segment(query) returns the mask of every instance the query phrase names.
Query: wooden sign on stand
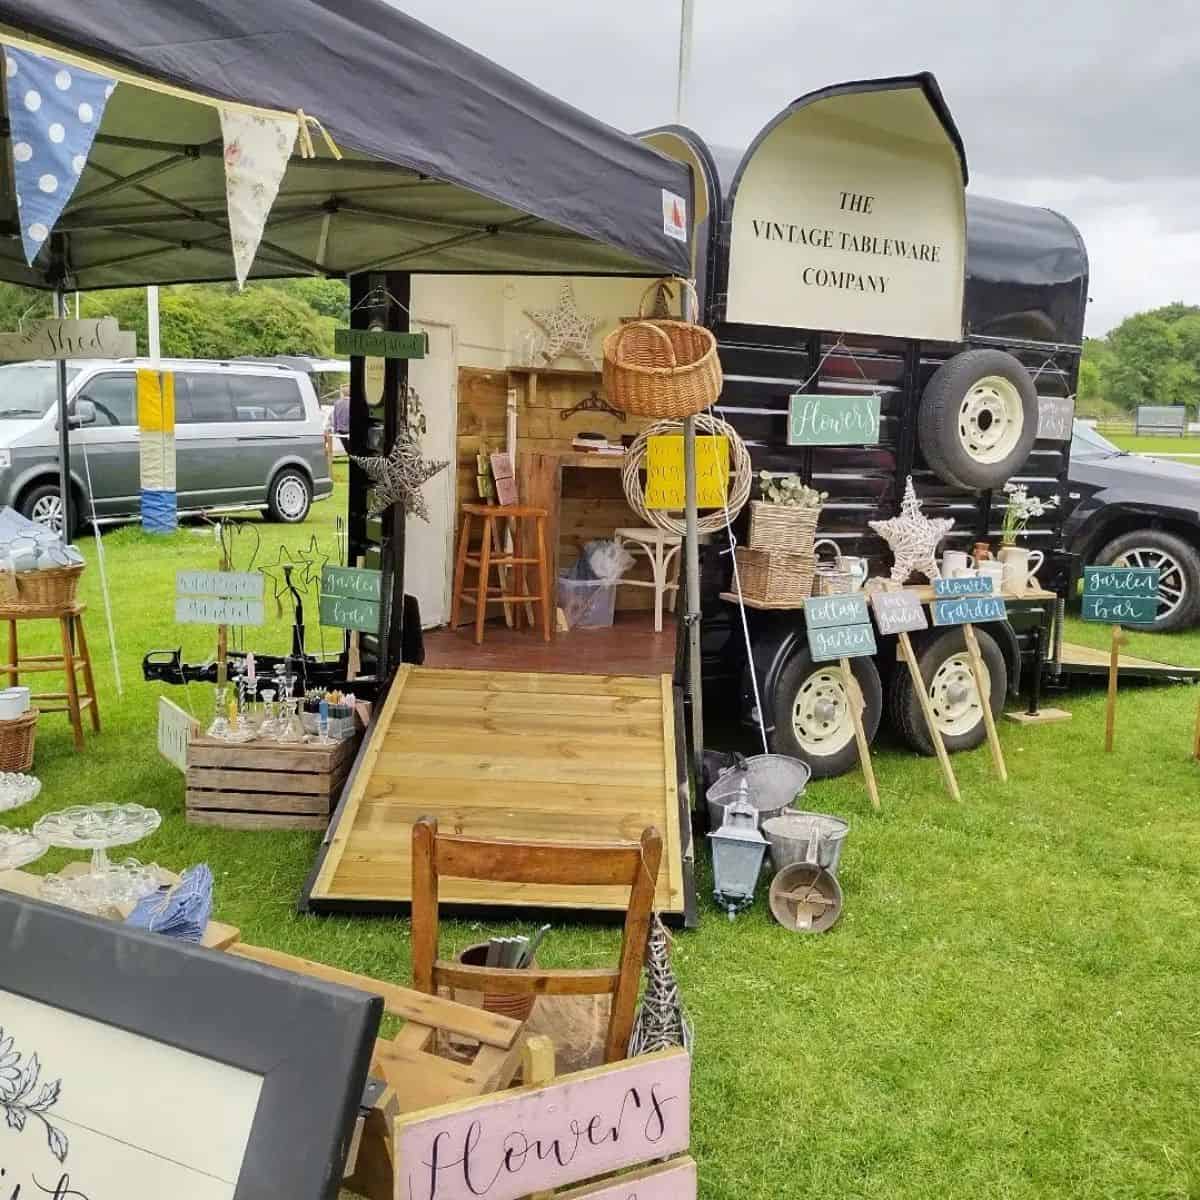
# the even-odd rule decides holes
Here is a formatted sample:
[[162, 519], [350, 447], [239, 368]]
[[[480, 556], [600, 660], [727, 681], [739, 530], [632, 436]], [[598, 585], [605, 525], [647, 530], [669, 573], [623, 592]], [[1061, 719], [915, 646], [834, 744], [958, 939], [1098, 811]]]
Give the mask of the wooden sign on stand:
[[[1158, 613], [1160, 573], [1158, 569], [1096, 565], [1084, 567], [1084, 586], [1081, 615], [1085, 621], [1112, 624], [1106, 710], [1105, 751], [1111, 752], [1114, 744], [1116, 704], [1121, 646], [1125, 640], [1121, 625], [1152, 625]], [[1200, 751], [1200, 719], [1199, 717], [1196, 750]]]
[[900, 656], [907, 668], [949, 792], [956, 801], [961, 801], [961, 795], [954, 771], [932, 708], [927, 685], [921, 674], [909, 634], [927, 629], [929, 625], [919, 595], [909, 591], [894, 590], [876, 592], [870, 597], [877, 627], [881, 635], [896, 635]]
[[850, 663], [850, 658], [874, 656], [876, 646], [865, 597], [858, 592], [807, 599], [804, 610], [810, 652], [814, 661], [838, 661], [852, 721], [864, 775], [873, 808], [879, 810], [880, 802], [868, 741], [862, 719], [865, 703]]
[[[966, 581], [959, 579], [939, 579], [934, 581], [935, 595], [953, 597], [935, 600], [932, 607], [934, 626], [961, 625], [994, 764], [1001, 782], [1007, 782], [1008, 774], [991, 707], [989, 682], [984, 675], [984, 667], [974, 627], [976, 623], [1007, 620], [1006, 604], [1002, 597], [991, 595], [993, 584], [989, 577], [977, 577]], [[963, 582], [974, 584], [972, 595], [961, 595]]]

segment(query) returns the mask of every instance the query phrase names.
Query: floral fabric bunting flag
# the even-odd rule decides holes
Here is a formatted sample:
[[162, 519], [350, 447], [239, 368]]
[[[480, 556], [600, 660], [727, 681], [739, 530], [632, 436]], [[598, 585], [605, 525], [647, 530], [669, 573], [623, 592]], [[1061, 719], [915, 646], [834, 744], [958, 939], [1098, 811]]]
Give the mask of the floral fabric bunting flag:
[[237, 282], [242, 288], [251, 269], [270, 212], [295, 145], [299, 129], [299, 118], [292, 116], [272, 117], [221, 107], [220, 116], [224, 145], [228, 215]]
[[108, 100], [117, 86], [115, 80], [37, 54], [7, 46], [3, 48], [8, 113], [20, 231], [27, 263], [32, 266], [74, 191], [86, 162]]

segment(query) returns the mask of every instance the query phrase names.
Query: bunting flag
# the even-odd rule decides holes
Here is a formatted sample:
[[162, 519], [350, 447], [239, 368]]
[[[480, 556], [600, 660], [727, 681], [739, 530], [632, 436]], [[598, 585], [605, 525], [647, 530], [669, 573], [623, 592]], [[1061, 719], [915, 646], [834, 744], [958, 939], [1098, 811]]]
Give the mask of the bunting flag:
[[7, 110], [9, 117], [19, 224], [27, 263], [32, 266], [74, 191], [85, 166], [106, 105], [116, 86], [115, 80], [7, 45], [4, 52]]
[[221, 107], [220, 116], [223, 137], [228, 216], [237, 283], [242, 288], [250, 271], [261, 240], [270, 210], [275, 200], [299, 133], [299, 118], [294, 116], [272, 117]]
[[142, 526], [146, 532], [172, 532], [177, 526], [174, 374], [141, 368], [137, 373], [137, 407], [138, 411]]

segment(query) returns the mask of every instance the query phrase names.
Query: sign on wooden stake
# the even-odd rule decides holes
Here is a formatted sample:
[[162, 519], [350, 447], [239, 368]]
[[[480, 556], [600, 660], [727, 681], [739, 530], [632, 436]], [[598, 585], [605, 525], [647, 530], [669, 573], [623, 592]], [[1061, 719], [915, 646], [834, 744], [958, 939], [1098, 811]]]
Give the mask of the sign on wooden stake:
[[157, 745], [160, 754], [181, 772], [186, 772], [188, 744], [192, 737], [199, 734], [200, 726], [197, 720], [165, 697], [160, 697], [158, 707]]

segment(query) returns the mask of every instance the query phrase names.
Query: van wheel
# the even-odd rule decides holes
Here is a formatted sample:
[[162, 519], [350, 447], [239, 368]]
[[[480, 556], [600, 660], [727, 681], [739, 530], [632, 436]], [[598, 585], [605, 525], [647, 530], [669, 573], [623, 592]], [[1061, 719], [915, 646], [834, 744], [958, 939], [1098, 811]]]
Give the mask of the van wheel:
[[[926, 684], [936, 722], [949, 752], [975, 748], [986, 739], [986, 726], [961, 628], [951, 628], [914, 643], [920, 673]], [[933, 755], [935, 750], [908, 668], [897, 668], [889, 685], [889, 714], [892, 725], [910, 747], [923, 755]], [[1007, 667], [1000, 646], [985, 630], [977, 628], [976, 635], [984, 668], [984, 676], [993, 714], [998, 715], [1002, 708], [1007, 688]]]
[[[774, 697], [774, 748], [776, 752], [800, 758], [811, 767], [814, 779], [845, 774], [858, 765], [859, 757], [849, 702], [838, 662], [815, 662], [806, 646], [790, 660], [781, 673]], [[874, 740], [882, 714], [882, 685], [874, 661], [866, 656], [851, 660], [852, 669], [865, 703], [863, 721], [868, 741]]]
[[268, 499], [268, 514], [271, 521], [286, 523], [301, 523], [307, 516], [312, 502], [312, 488], [303, 472], [293, 468], [285, 468], [275, 476], [270, 488]]
[[43, 484], [32, 488], [25, 494], [20, 503], [20, 512], [28, 519], [48, 529], [70, 541], [79, 527], [78, 508], [74, 511], [73, 529], [64, 534], [63, 525], [63, 509], [59, 487], [54, 484]]
[[957, 354], [938, 369], [923, 392], [918, 415], [918, 439], [927, 464], [945, 482], [971, 491], [1001, 487], [1025, 463], [1036, 440], [1039, 416], [1036, 387], [1028, 371], [1015, 357], [999, 350], [981, 349]]
[[1200, 554], [1182, 538], [1161, 530], [1148, 529], [1125, 534], [1109, 543], [1100, 551], [1096, 561], [1102, 564], [1126, 567], [1155, 568], [1160, 571], [1158, 615], [1149, 630], [1158, 633], [1174, 632], [1194, 625], [1200, 615]]

